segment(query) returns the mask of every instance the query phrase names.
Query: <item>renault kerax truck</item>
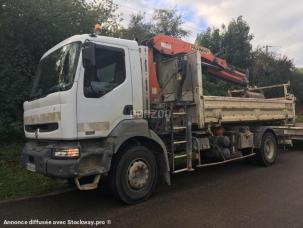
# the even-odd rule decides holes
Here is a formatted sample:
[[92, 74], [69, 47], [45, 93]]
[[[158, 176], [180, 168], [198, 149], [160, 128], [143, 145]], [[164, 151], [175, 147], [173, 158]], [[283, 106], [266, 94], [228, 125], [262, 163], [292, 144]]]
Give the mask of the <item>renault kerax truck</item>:
[[[293, 139], [301, 139], [303, 130], [295, 125], [295, 97], [288, 92], [289, 84], [261, 87], [248, 87], [247, 72], [230, 65], [223, 59], [216, 56], [209, 50], [170, 36], [158, 35], [140, 45], [135, 41], [90, 34], [72, 36], [53, 47], [42, 56], [36, 74], [30, 99], [24, 103], [24, 130], [27, 141], [22, 152], [21, 162], [24, 169], [50, 176], [68, 180], [73, 183], [81, 190], [88, 190], [97, 188], [99, 184], [106, 181], [114, 195], [127, 204], [139, 203], [150, 197], [158, 183], [163, 182], [170, 185], [173, 174], [193, 171], [201, 167], [216, 165], [241, 159], [268, 167], [276, 161], [279, 146], [291, 146]], [[237, 85], [237, 89], [228, 91], [228, 96], [206, 96], [203, 92], [205, 74]], [[266, 90], [280, 90], [277, 97], [267, 96]]]

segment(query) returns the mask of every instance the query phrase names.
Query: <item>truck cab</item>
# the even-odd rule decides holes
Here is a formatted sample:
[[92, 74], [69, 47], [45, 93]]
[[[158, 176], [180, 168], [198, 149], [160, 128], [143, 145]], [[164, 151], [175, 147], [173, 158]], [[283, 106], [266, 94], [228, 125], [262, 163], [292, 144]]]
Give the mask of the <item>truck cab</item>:
[[[41, 59], [35, 80], [30, 100], [24, 103], [24, 127], [26, 138], [33, 139], [75, 140], [99, 137], [106, 137], [120, 121], [130, 118], [130, 114], [126, 112], [129, 106], [138, 109], [143, 109], [142, 86], [142, 76], [140, 60], [140, 51], [137, 42], [113, 38], [103, 37], [94, 37], [87, 35], [81, 35], [79, 36], [74, 36], [60, 43], [45, 53]], [[89, 47], [95, 49], [95, 65], [87, 69], [83, 66], [82, 49], [86, 43], [94, 44]]]
[[[143, 110], [146, 104], [144, 100], [147, 74], [147, 47], [139, 47], [138, 42], [128, 40], [92, 35], [76, 35], [58, 44], [44, 54], [40, 61], [33, 87], [30, 100], [24, 103], [24, 129], [27, 142], [22, 153], [22, 164], [26, 169], [44, 174], [44, 175], [75, 180], [77, 187], [83, 190], [95, 188], [101, 176], [108, 174], [112, 163], [112, 158], [123, 144], [130, 144], [130, 140], [140, 137], [147, 143], [151, 142], [158, 148], [164, 147], [158, 136], [149, 130], [147, 122], [141, 119], [134, 119], [133, 110]], [[95, 176], [93, 183], [81, 185], [80, 177]], [[139, 167], [142, 162], [134, 165]]]

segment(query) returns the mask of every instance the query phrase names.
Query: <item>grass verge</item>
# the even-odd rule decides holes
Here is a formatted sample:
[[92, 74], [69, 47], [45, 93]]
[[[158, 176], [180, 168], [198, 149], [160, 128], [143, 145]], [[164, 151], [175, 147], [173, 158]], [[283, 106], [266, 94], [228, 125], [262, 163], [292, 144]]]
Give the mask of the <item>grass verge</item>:
[[35, 196], [61, 190], [66, 189], [68, 186], [62, 182], [62, 181], [46, 177], [36, 173], [32, 173], [20, 167], [20, 155], [22, 148], [23, 144], [18, 144], [16, 145], [10, 145], [0, 146], [0, 201], [4, 200], [13, 199], [31, 196]]

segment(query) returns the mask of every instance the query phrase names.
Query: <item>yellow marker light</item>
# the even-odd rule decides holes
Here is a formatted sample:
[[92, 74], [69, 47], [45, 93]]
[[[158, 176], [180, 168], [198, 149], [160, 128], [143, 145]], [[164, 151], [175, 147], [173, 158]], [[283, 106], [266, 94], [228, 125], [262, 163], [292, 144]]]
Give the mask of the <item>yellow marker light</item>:
[[102, 25], [99, 23], [98, 22], [95, 26], [95, 30], [99, 30], [102, 29]]

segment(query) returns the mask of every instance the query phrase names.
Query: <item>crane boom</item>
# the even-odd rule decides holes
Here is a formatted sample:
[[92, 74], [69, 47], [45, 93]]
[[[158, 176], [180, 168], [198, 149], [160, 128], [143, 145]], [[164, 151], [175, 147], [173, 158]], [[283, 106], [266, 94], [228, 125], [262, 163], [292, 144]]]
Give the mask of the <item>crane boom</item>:
[[244, 86], [248, 84], [248, 78], [246, 72], [228, 64], [226, 60], [222, 58], [217, 57], [207, 48], [201, 46], [195, 45], [177, 38], [161, 34], [155, 36], [150, 39], [149, 44], [149, 58], [150, 86], [154, 91], [154, 96], [151, 91], [151, 97], [154, 98], [160, 89], [157, 78], [154, 63], [154, 50], [155, 50], [162, 55], [169, 56], [176, 56], [182, 54], [188, 54], [197, 51], [201, 54], [201, 62], [203, 67], [203, 71], [209, 73], [209, 74], [219, 78], [235, 84]]

